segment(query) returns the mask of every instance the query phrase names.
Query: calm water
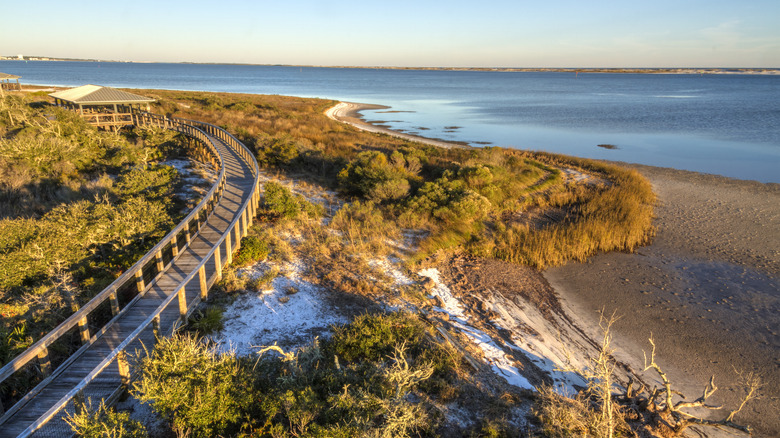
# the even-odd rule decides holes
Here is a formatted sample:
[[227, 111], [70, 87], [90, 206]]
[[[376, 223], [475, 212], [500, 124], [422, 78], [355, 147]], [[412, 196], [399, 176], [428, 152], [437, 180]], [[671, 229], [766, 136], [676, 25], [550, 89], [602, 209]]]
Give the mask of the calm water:
[[[394, 129], [441, 139], [467, 142], [475, 146], [486, 144], [565, 153], [578, 156], [609, 159], [685, 169], [765, 182], [780, 182], [780, 76], [714, 75], [647, 75], [420, 71], [226, 65], [0, 61], [0, 72], [20, 75], [24, 84], [77, 86], [89, 83], [118, 87], [218, 91], [315, 97], [387, 105], [392, 111], [364, 111], [367, 120], [380, 121]], [[602, 149], [599, 144], [614, 144], [618, 149]]]

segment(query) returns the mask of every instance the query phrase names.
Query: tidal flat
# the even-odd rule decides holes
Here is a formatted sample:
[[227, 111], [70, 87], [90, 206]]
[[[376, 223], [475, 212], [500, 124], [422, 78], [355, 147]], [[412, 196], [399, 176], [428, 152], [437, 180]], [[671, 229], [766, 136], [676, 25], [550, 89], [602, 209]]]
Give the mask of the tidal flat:
[[641, 364], [642, 353], [651, 349], [648, 339], [652, 334], [659, 346], [659, 352], [673, 379], [684, 393], [697, 396], [713, 374], [721, 389], [713, 396], [716, 401], [727, 406], [739, 398], [737, 372], [756, 372], [763, 376], [765, 397], [747, 408], [741, 415], [754, 426], [759, 436], [780, 436], [780, 420], [775, 414], [780, 408], [780, 401], [773, 392], [780, 384], [780, 185], [758, 183], [671, 169], [632, 165], [651, 181], [660, 201], [656, 208], [656, 235], [652, 244], [638, 250], [635, 254], [615, 253], [597, 255], [585, 263], [572, 263], [545, 271], [544, 275], [560, 295], [571, 304], [576, 316], [592, 322], [599, 309], [615, 310], [623, 318], [615, 325], [618, 347]]

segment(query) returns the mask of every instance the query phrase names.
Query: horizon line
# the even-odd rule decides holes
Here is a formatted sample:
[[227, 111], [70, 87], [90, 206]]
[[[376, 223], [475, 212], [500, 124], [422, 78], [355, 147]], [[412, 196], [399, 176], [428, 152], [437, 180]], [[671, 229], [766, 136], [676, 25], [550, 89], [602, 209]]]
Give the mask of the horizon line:
[[30, 55], [22, 55], [24, 59], [18, 59], [18, 55], [12, 56], [0, 55], [2, 61], [30, 61], [39, 62], [43, 61], [62, 62], [95, 62], [118, 63], [157, 64], [188, 64], [211, 65], [238, 65], [253, 66], [315, 68], [348, 68], [381, 69], [435, 70], [481, 70], [506, 71], [561, 70], [565, 71], [586, 70], [628, 70], [632, 71], [643, 70], [780, 70], [780, 67], [761, 67], [729, 66], [709, 67], [687, 66], [626, 67], [613, 67], [602, 66], [594, 67], [566, 67], [544, 66], [523, 67], [477, 66], [428, 66], [376, 65], [338, 65], [304, 64], [258, 63], [234, 62], [192, 61], [152, 61], [118, 60], [87, 58], [77, 58]]

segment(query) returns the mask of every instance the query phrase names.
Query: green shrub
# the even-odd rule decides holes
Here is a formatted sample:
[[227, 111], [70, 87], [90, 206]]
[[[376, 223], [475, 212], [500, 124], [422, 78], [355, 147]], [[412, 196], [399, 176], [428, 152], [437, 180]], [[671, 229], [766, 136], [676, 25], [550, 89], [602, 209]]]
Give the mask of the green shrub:
[[266, 166], [282, 166], [290, 164], [299, 156], [299, 146], [295, 139], [288, 135], [284, 134], [277, 137], [269, 136], [265, 135], [258, 138], [256, 142], [257, 151], [256, 156], [259, 164]]
[[242, 239], [239, 251], [233, 258], [233, 264], [237, 267], [242, 267], [250, 265], [263, 260], [267, 257], [270, 251], [267, 243], [258, 237], [254, 236], [247, 236]]
[[335, 437], [369, 436], [386, 437], [429, 436], [442, 418], [431, 414], [430, 397], [437, 397], [429, 382], [438, 379], [440, 385], [454, 385], [456, 380], [454, 359], [460, 356], [451, 348], [434, 341], [425, 325], [413, 315], [405, 313], [383, 315], [365, 315], [337, 329], [334, 337], [321, 343], [317, 340], [295, 352], [286, 352], [276, 345], [263, 348], [257, 358], [237, 359], [231, 354], [217, 354], [205, 343], [187, 335], [161, 340], [152, 353], [140, 361], [141, 378], [134, 384], [133, 394], [143, 402], [148, 403], [169, 422], [179, 436], [232, 436], [247, 432], [254, 436], [286, 436]]
[[70, 425], [72, 430], [78, 437], [87, 438], [147, 438], [148, 434], [144, 426], [139, 422], [135, 420], [130, 420], [128, 412], [118, 412], [113, 409], [106, 407], [102, 399], [100, 405], [96, 411], [90, 413], [91, 409], [83, 405], [77, 408], [77, 414], [66, 413], [65, 421]]
[[[287, 353], [275, 346], [264, 348], [264, 352], [275, 351], [283, 356], [279, 359], [263, 354], [257, 366], [257, 390], [264, 394], [260, 406], [262, 414], [258, 420], [265, 424], [263, 432], [278, 436], [368, 436], [397, 437], [426, 435], [436, 426], [436, 420], [428, 414], [429, 405], [426, 401], [409, 402], [410, 392], [420, 390], [435, 372], [433, 361], [424, 356], [426, 351], [442, 349], [436, 343], [427, 343], [424, 326], [409, 314], [386, 315], [367, 315], [341, 327], [340, 338], [326, 341], [321, 345], [317, 342], [295, 353]], [[351, 354], [345, 353], [344, 344], [362, 343], [364, 337], [370, 337], [364, 345], [373, 344]], [[383, 327], [383, 332], [378, 336], [370, 332], [370, 326]], [[384, 337], [380, 346], [377, 342], [378, 337]]]
[[136, 196], [143, 195], [145, 199], [153, 200], [168, 199], [172, 194], [173, 185], [178, 182], [179, 176], [178, 172], [171, 166], [163, 166], [156, 165], [152, 166], [137, 166], [128, 171], [122, 173], [113, 187], [113, 191], [116, 196], [123, 197]]
[[301, 196], [293, 194], [288, 188], [280, 184], [273, 182], [264, 183], [264, 189], [263, 206], [266, 213], [276, 218], [295, 219], [305, 216], [313, 219], [320, 217], [324, 214], [324, 207], [318, 204], [311, 203]]
[[407, 200], [406, 215], [415, 215], [434, 220], [442, 227], [463, 227], [484, 220], [492, 209], [490, 201], [486, 198], [470, 189], [460, 180], [450, 180], [445, 176], [433, 182], [426, 182], [415, 196]]
[[396, 151], [393, 155], [393, 163], [388, 162], [386, 155], [376, 151], [366, 151], [361, 153], [338, 173], [338, 180], [341, 187], [347, 193], [363, 197], [378, 202], [401, 199], [407, 195], [410, 189], [408, 178], [410, 172], [406, 171], [405, 165], [406, 161], [401, 153]]
[[[0, 326], [0, 366], [9, 362], [17, 355], [25, 351], [28, 347], [32, 345], [33, 341], [32, 337], [27, 334], [27, 327], [24, 321], [12, 328]], [[4, 313], [2, 315], [4, 319], [9, 316]]]
[[329, 344], [338, 357], [347, 361], [364, 360], [379, 360], [392, 354], [396, 346], [401, 344], [414, 345], [419, 345], [425, 333], [425, 329], [420, 320], [411, 314], [398, 312], [387, 314], [365, 314], [358, 317], [348, 324], [334, 327], [333, 336]]
[[190, 318], [188, 324], [189, 328], [193, 330], [202, 336], [205, 336], [222, 330], [223, 326], [223, 311], [220, 307], [214, 306], [209, 306], [203, 311], [198, 310], [195, 316]]
[[179, 437], [190, 433], [195, 437], [213, 437], [237, 432], [242, 416], [251, 400], [248, 391], [250, 387], [248, 377], [250, 370], [243, 368], [233, 354], [218, 354], [205, 343], [190, 335], [182, 335], [159, 340], [153, 351], [139, 361], [138, 368], [141, 376], [133, 386], [133, 394], [139, 401], [150, 404], [157, 412], [170, 421]]
[[245, 276], [239, 276], [236, 271], [236, 268], [232, 266], [227, 266], [223, 269], [222, 278], [216, 283], [216, 287], [223, 292], [228, 294], [244, 290], [246, 289], [249, 283], [249, 278]]

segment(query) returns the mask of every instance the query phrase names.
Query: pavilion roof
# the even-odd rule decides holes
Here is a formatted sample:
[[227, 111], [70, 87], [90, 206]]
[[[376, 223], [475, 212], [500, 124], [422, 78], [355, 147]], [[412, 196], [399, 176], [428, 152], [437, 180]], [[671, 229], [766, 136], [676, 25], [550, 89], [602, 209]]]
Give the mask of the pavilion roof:
[[0, 72], [0, 80], [13, 79], [18, 79], [21, 77], [19, 76], [13, 75]]
[[49, 94], [49, 96], [58, 99], [76, 104], [100, 105], [119, 104], [138, 104], [155, 102], [155, 99], [153, 99], [108, 87], [99, 86], [90, 84]]

